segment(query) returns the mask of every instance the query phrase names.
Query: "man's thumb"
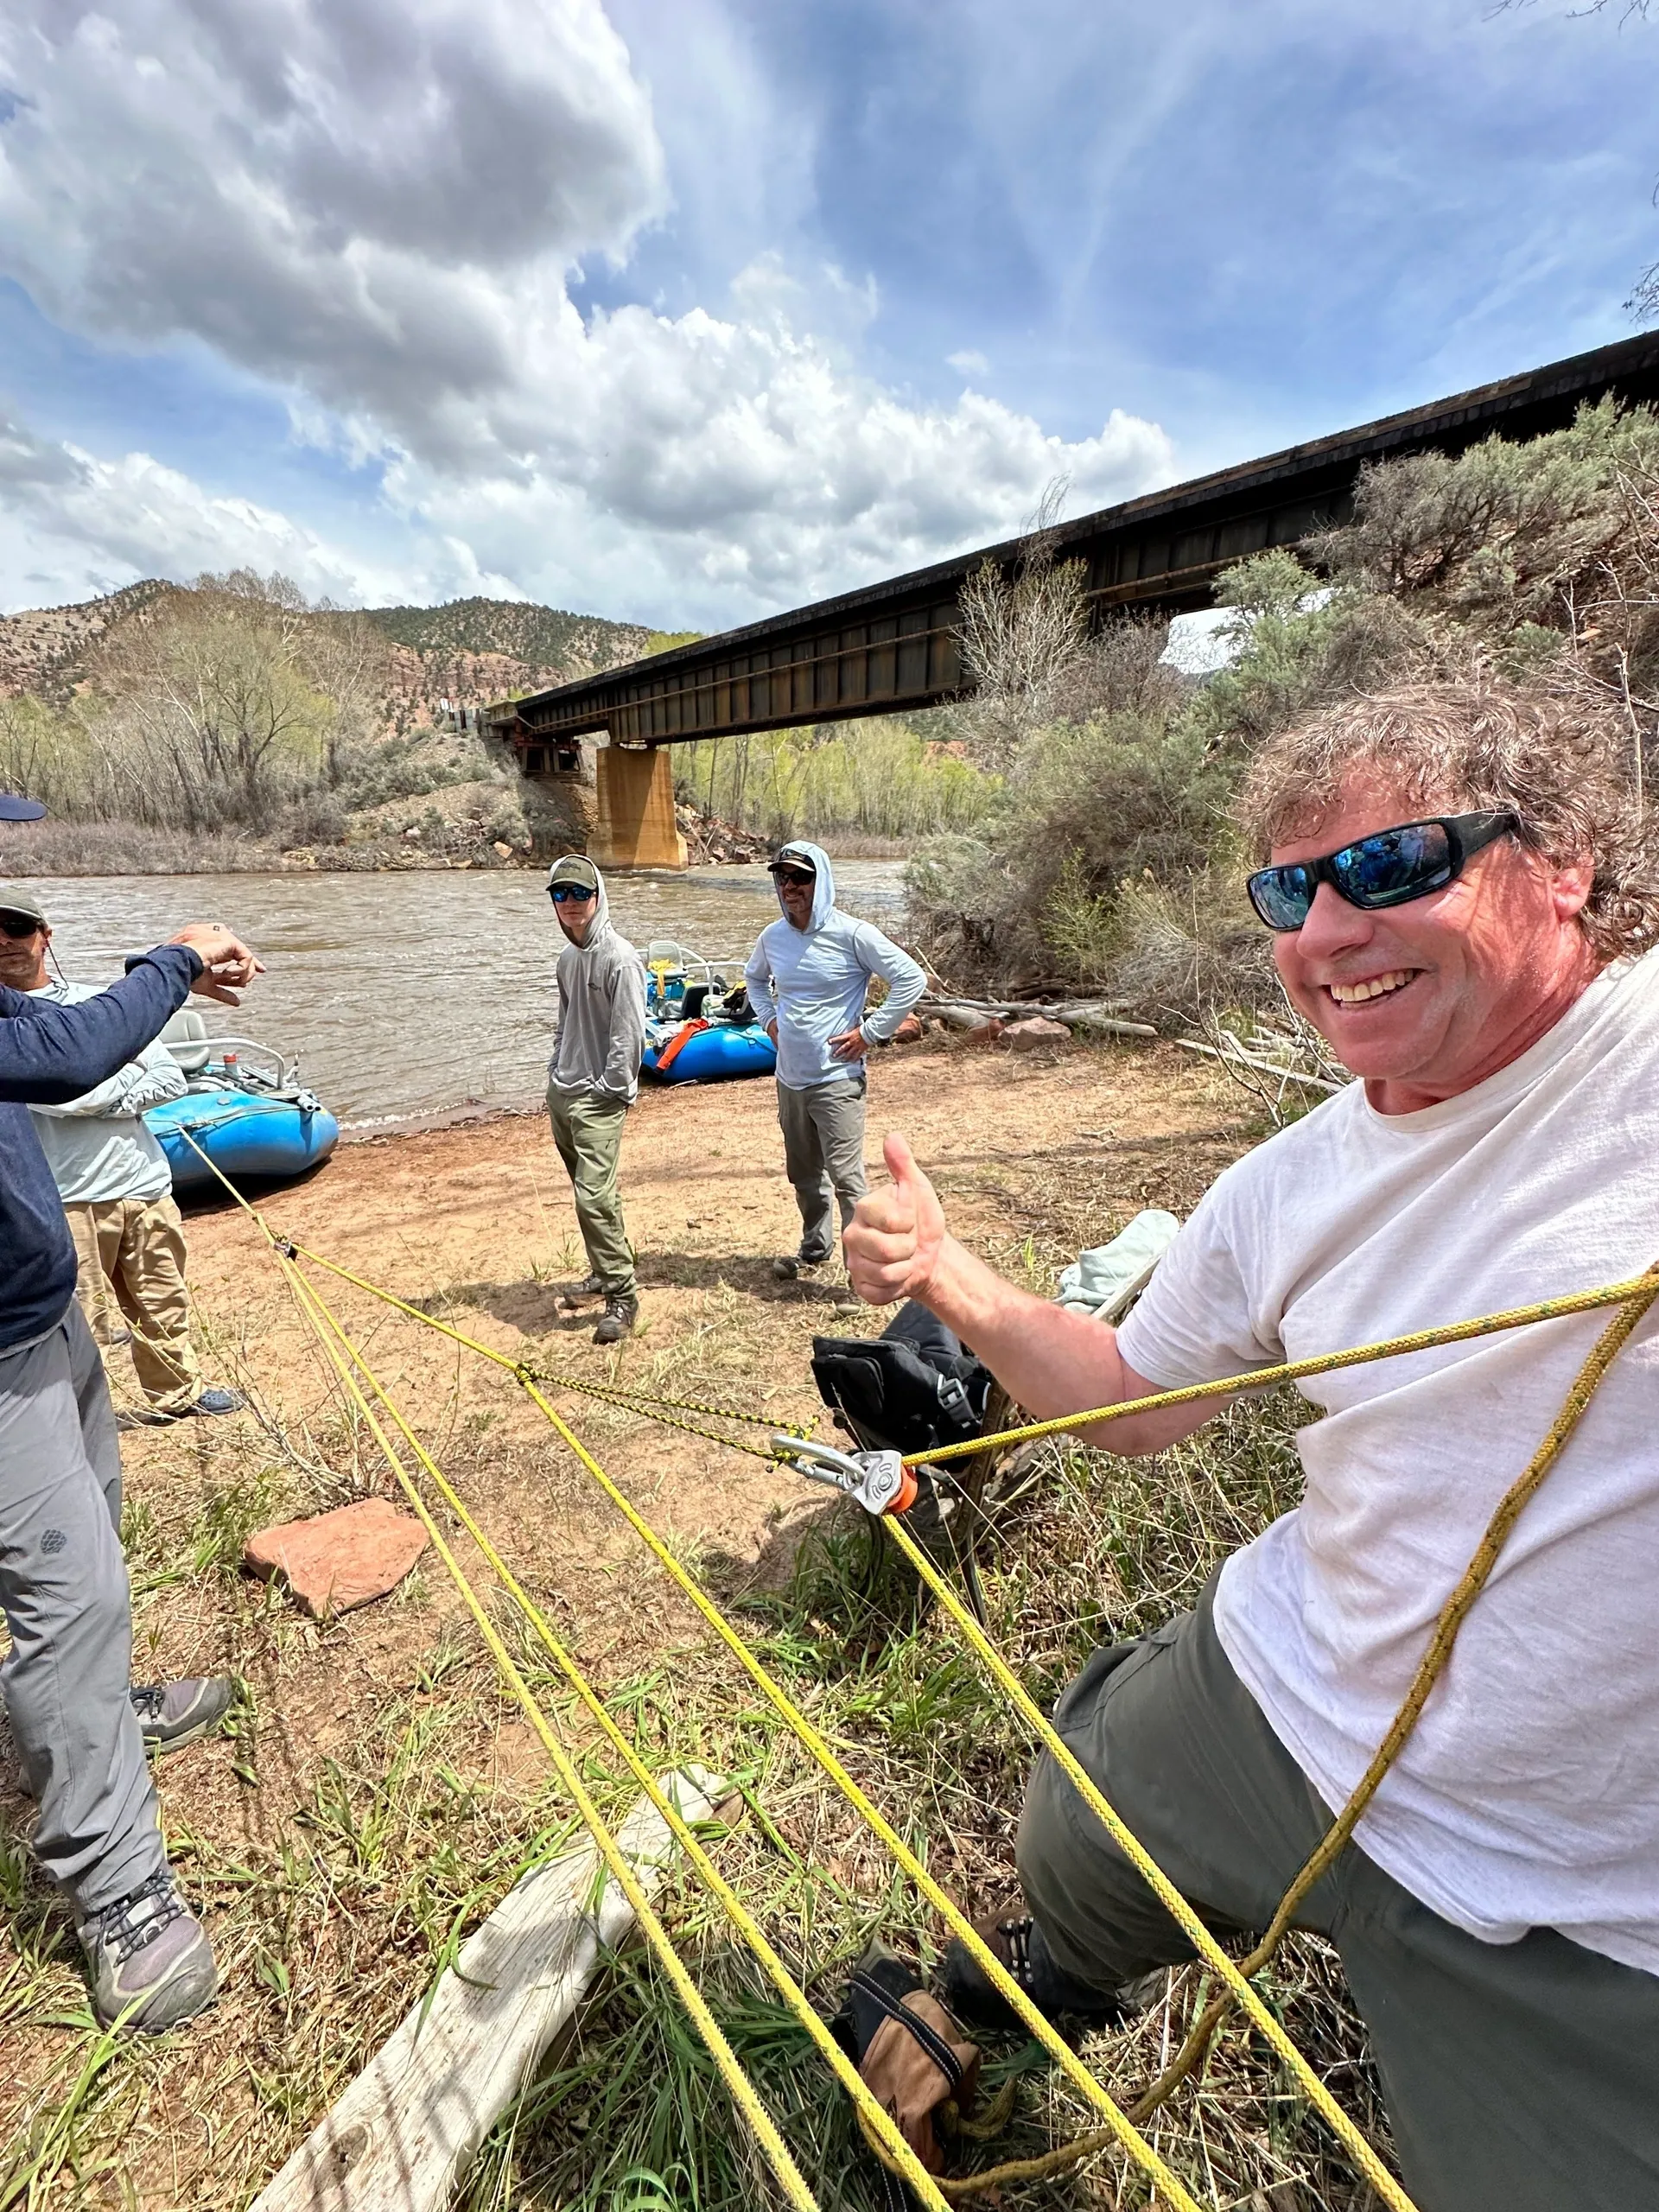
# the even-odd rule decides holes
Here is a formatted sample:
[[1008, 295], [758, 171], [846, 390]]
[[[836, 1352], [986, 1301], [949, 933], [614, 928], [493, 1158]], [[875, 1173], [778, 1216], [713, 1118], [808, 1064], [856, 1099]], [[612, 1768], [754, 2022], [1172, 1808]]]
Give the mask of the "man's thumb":
[[908, 1141], [902, 1135], [893, 1133], [885, 1137], [883, 1147], [884, 1160], [899, 1195], [914, 1203], [917, 1193], [917, 1187], [922, 1178]]

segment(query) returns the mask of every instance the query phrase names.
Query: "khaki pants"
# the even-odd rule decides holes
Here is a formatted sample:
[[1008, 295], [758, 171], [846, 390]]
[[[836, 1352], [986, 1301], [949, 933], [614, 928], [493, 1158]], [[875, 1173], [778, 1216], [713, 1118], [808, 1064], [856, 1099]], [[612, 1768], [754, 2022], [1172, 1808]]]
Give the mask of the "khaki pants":
[[[1538, 1926], [1514, 1944], [1484, 1943], [1434, 1914], [1351, 1844], [1299, 1910], [1296, 1924], [1325, 1936], [1338, 1951], [1356, 2005], [1368, 2024], [1408, 2190], [1422, 2212], [1624, 2212], [1659, 2204], [1659, 1979]], [[1212, 1626], [1212, 1583], [1196, 1608], [1140, 1641], [1098, 1650], [1053, 1708], [1057, 1731], [1171, 1879], [1216, 1930], [1260, 1932], [1331, 1817], [1227, 1661]], [[1052, 1955], [1078, 1979], [1105, 1989], [1194, 1955], [1187, 1939], [1047, 1756], [1032, 1779], [1016, 1849], [1021, 1887]]]
[[181, 1412], [201, 1394], [202, 1378], [190, 1338], [190, 1303], [184, 1274], [186, 1251], [180, 1211], [170, 1198], [69, 1205], [64, 1209], [79, 1262], [76, 1296], [98, 1344], [106, 1351], [118, 1332], [118, 1312], [131, 1329], [131, 1357], [139, 1385], [151, 1405], [160, 1411]]
[[572, 1184], [575, 1211], [592, 1274], [600, 1280], [607, 1295], [633, 1296], [636, 1290], [634, 1255], [626, 1233], [618, 1188], [620, 1144], [627, 1110], [623, 1103], [597, 1100], [586, 1094], [563, 1091], [550, 1086], [546, 1101], [553, 1139]]

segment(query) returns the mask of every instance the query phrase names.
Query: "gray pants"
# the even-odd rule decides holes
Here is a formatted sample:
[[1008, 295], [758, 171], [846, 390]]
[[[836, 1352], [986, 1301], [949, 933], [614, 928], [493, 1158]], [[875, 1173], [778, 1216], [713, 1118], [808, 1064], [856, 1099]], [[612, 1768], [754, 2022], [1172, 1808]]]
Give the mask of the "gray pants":
[[804, 1228], [798, 1256], [810, 1262], [828, 1258], [836, 1243], [831, 1196], [837, 1202], [843, 1231], [868, 1187], [863, 1159], [867, 1078], [862, 1075], [801, 1090], [777, 1084], [779, 1119], [784, 1138], [786, 1173], [793, 1187]]
[[155, 1796], [137, 1722], [128, 1699], [132, 1630], [129, 1584], [118, 1539], [122, 1478], [114, 1421], [100, 1357], [79, 1305], [73, 1300], [59, 1325], [39, 1343], [0, 1356], [0, 1599], [13, 1641], [0, 1685], [27, 1785], [39, 1803], [34, 1854], [84, 1914], [117, 1901], [166, 1868]]
[[[1431, 1912], [1352, 1845], [1306, 1902], [1298, 1922], [1333, 1942], [1370, 2032], [1407, 2187], [1423, 2212], [1611, 2212], [1659, 2203], [1659, 1977], [1618, 1963], [1542, 1928], [1510, 1946], [1483, 1943]], [[1056, 1706], [1055, 1723], [1071, 1750], [1179, 1888], [1217, 1929], [1262, 1930], [1331, 1817], [1233, 1671], [1214, 1633], [1208, 1590], [1197, 1609], [1139, 1642], [1099, 1650]], [[1193, 1955], [1185, 1938], [1047, 1757], [1031, 1783], [1017, 1846], [1020, 1878], [1032, 1910], [1057, 1961], [1089, 1983], [1107, 1987]]]
[[625, 1104], [549, 1087], [547, 1103], [552, 1136], [572, 1183], [575, 1207], [591, 1272], [601, 1281], [607, 1295], [633, 1296], [636, 1289], [635, 1257], [626, 1230], [618, 1185], [620, 1147], [627, 1109]]

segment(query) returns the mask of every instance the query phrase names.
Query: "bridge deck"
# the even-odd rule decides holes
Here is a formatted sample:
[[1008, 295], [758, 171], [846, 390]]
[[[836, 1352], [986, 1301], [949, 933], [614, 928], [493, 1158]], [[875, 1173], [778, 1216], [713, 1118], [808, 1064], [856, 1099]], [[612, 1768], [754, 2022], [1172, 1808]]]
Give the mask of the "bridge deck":
[[[582, 735], [606, 731], [622, 746], [654, 746], [926, 707], [959, 694], [964, 681], [957, 654], [957, 594], [965, 575], [987, 558], [1012, 569], [1027, 541], [1018, 538], [491, 709], [492, 726], [515, 746], [526, 773], [551, 772]], [[1219, 569], [1249, 553], [1297, 541], [1346, 517], [1358, 472], [1366, 463], [1427, 450], [1455, 452], [1495, 431], [1519, 439], [1565, 425], [1580, 404], [1613, 391], [1628, 403], [1659, 403], [1659, 334], [1649, 334], [1203, 477], [1059, 525], [1057, 556], [1085, 563], [1089, 595], [1098, 610], [1138, 607], [1167, 614], [1206, 605]]]

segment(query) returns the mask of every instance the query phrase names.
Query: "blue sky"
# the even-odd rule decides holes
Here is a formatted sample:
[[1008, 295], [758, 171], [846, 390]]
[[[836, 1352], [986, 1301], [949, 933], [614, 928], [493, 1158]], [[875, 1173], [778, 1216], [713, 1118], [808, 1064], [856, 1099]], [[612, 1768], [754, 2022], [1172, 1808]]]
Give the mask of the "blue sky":
[[670, 626], [721, 626], [1007, 533], [1064, 474], [1074, 512], [1630, 334], [1623, 301], [1659, 249], [1659, 22], [1540, 1], [1495, 14], [1482, 0], [292, 0], [13, 1], [0, 39], [0, 607], [54, 604], [148, 575], [251, 563], [345, 601], [518, 594]]

